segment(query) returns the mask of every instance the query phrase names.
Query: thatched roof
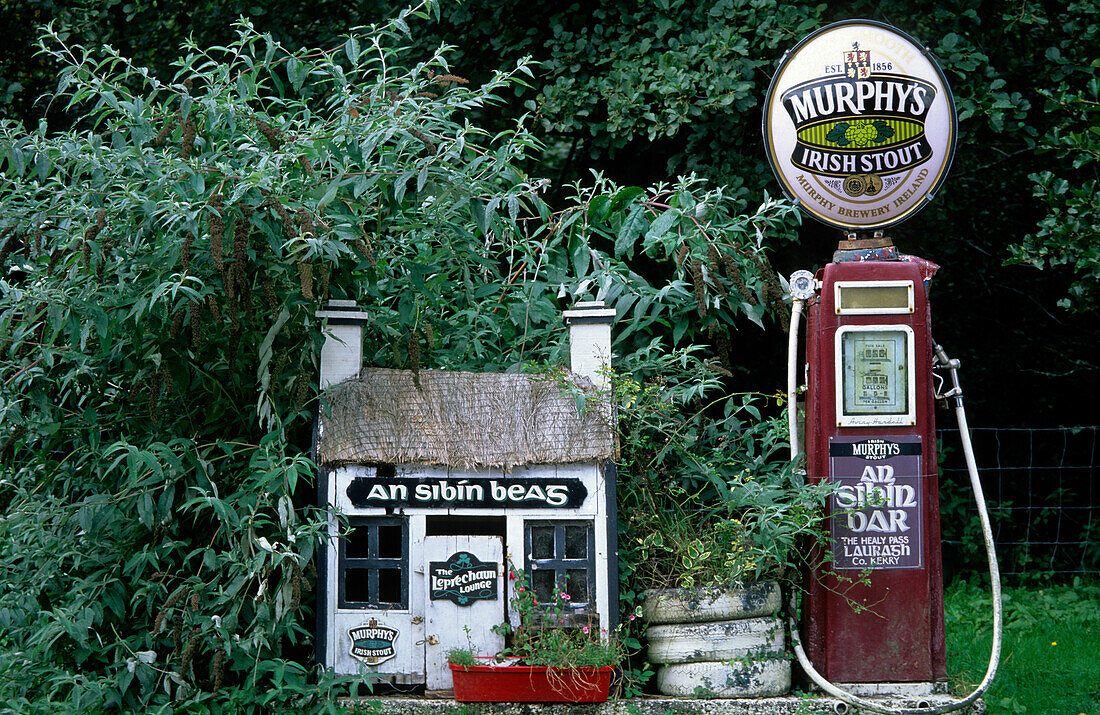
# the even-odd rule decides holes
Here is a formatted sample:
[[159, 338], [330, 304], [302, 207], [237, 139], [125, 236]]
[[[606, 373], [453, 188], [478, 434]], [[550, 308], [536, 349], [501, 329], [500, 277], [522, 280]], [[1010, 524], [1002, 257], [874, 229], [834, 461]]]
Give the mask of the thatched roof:
[[560, 464], [598, 461], [616, 456], [617, 442], [606, 401], [587, 399], [583, 410], [578, 410], [577, 394], [583, 391], [576, 377], [568, 385], [553, 377], [529, 375], [420, 370], [418, 384], [410, 370], [366, 369], [358, 377], [331, 387], [326, 393], [319, 433], [318, 460], [329, 467], [357, 463], [423, 464], [462, 469], [489, 467], [509, 469], [524, 464]]

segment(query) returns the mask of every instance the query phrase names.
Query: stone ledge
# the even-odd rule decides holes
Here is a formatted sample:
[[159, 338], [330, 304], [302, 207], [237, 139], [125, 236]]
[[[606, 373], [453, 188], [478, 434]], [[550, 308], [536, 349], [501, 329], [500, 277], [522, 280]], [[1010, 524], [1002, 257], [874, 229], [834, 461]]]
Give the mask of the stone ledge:
[[[805, 715], [811, 713], [846, 713], [856, 715], [860, 712], [833, 698], [810, 695], [752, 699], [688, 699], [656, 696], [643, 698], [620, 699], [598, 704], [541, 703], [460, 703], [453, 700], [408, 697], [374, 696], [342, 699], [340, 704], [354, 707], [357, 713], [388, 715], [770, 715], [775, 714]], [[874, 698], [875, 702], [894, 708], [915, 708], [921, 701], [937, 707], [959, 700], [945, 695], [932, 695], [919, 700], [908, 698]], [[955, 712], [965, 715], [986, 713], [985, 703], [980, 699], [968, 707]]]

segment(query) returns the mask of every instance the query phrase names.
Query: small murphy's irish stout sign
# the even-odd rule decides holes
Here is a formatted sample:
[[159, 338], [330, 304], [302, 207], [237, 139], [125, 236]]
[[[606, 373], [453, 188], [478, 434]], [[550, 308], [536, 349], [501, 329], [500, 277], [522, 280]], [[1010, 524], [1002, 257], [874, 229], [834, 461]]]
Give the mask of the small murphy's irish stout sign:
[[370, 666], [378, 665], [396, 656], [395, 642], [399, 634], [398, 630], [381, 624], [375, 619], [371, 619], [368, 624], [353, 628], [348, 631], [349, 638], [351, 642], [350, 654]]
[[921, 208], [944, 181], [954, 153], [957, 124], [953, 98], [942, 72], [926, 50], [903, 32], [875, 21], [855, 20], [832, 24], [808, 36], [781, 59], [767, 96], [763, 127], [769, 160], [786, 193], [821, 222], [846, 230], [873, 230], [896, 224]]

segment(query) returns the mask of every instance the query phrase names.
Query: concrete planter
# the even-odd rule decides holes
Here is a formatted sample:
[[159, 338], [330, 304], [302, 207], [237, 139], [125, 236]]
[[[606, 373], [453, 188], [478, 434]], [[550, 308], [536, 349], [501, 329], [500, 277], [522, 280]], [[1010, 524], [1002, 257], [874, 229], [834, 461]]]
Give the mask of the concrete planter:
[[656, 674], [658, 688], [663, 694], [682, 697], [727, 698], [774, 697], [786, 694], [791, 687], [791, 673], [790, 662], [786, 660], [754, 660], [756, 661], [702, 662], [667, 665], [660, 668]]
[[785, 649], [785, 637], [782, 621], [778, 618], [770, 617], [695, 623], [670, 624], [650, 626], [645, 633], [649, 643], [649, 660], [654, 663], [666, 664], [711, 661], [725, 661], [744, 658], [760, 653], [779, 653]]
[[781, 604], [780, 586], [772, 581], [729, 586], [646, 591], [642, 611], [649, 625], [645, 634], [649, 643], [648, 659], [657, 666], [657, 688], [664, 695], [711, 698], [772, 697], [784, 694], [790, 690], [790, 662], [786, 656], [786, 637], [782, 620], [776, 616]]

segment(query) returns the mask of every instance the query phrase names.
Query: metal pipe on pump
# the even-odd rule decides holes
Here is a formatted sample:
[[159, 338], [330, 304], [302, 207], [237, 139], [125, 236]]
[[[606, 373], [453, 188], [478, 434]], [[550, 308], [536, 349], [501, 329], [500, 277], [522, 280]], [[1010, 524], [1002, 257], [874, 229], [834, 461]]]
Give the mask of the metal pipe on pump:
[[[927, 287], [938, 266], [918, 258], [900, 254], [882, 231], [918, 212], [942, 185], [953, 157], [956, 133], [955, 106], [945, 78], [927, 50], [897, 29], [870, 20], [836, 22], [813, 33], [783, 56], [769, 90], [763, 123], [769, 160], [786, 193], [815, 218], [846, 233], [831, 262], [815, 274], [800, 270], [791, 276], [792, 316], [788, 350], [788, 411], [792, 459], [805, 455], [807, 479], [838, 484], [830, 503], [832, 544], [818, 551], [806, 585], [806, 648], [792, 614], [791, 630], [795, 653], [808, 677], [824, 691], [853, 706], [879, 713], [940, 713], [961, 709], [977, 700], [995, 676], [1001, 637], [999, 571], [962, 405], [957, 366], [932, 339]], [[916, 708], [893, 709], [849, 692], [854, 686], [929, 683], [946, 677], [934, 400], [953, 397], [989, 557], [994, 606], [993, 654], [984, 680], [963, 700], [935, 707], [921, 701]], [[806, 436], [801, 450], [797, 433], [798, 333], [806, 312]], [[933, 366], [950, 370], [953, 389], [939, 396], [933, 386]], [[852, 684], [843, 689], [829, 680]]]

